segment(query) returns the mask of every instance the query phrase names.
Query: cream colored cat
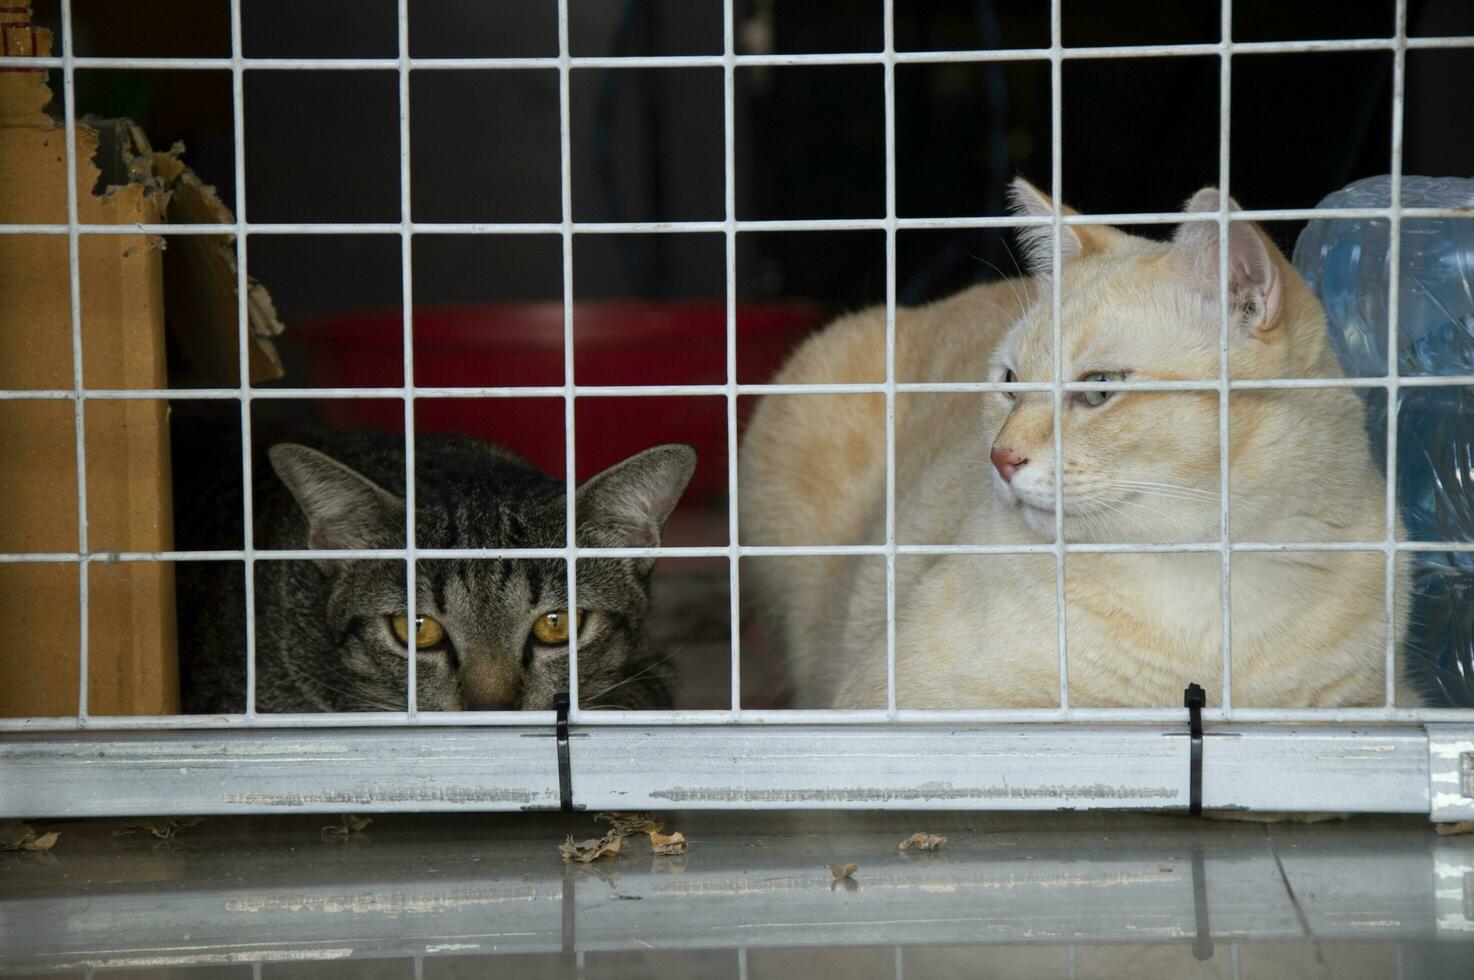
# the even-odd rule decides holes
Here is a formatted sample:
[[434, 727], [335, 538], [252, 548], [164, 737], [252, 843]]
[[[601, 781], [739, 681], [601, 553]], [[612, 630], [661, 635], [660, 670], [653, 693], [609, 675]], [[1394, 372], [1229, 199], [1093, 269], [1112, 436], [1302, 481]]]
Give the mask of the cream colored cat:
[[[1051, 554], [1003, 556], [899, 556], [896, 565], [897, 700], [900, 707], [1051, 706], [1059, 703], [1055, 563]], [[1049, 392], [905, 393], [896, 397], [896, 532], [901, 544], [1053, 543], [1055, 532], [1053, 424]], [[1220, 360], [1218, 225], [1185, 221], [1167, 244], [1101, 226], [1063, 226], [1062, 376], [1068, 381], [1217, 380]], [[1151, 392], [1102, 389], [1064, 393], [1063, 529], [1066, 542], [1216, 542], [1220, 537], [1218, 392]], [[1385, 559], [1380, 552], [1236, 552], [1231, 565], [1233, 701], [1240, 706], [1380, 705], [1384, 697]], [[1181, 706], [1184, 686], [1199, 681], [1216, 704], [1221, 685], [1221, 559], [1209, 551], [1195, 554], [1069, 554], [1065, 564], [1070, 703], [1079, 706]], [[1234, 541], [1380, 541], [1385, 535], [1385, 483], [1371, 456], [1358, 394], [1341, 389], [1233, 390], [1230, 400], [1230, 529]], [[875, 544], [884, 541], [884, 397], [874, 394], [765, 396], [745, 437], [741, 460], [741, 536], [751, 545]], [[885, 705], [885, 575], [881, 557], [749, 558], [742, 579], [785, 646], [799, 707], [876, 707]], [[896, 311], [896, 374], [898, 381], [1050, 381], [1053, 370], [1049, 227], [1024, 229], [1036, 276], [979, 286], [927, 307]], [[1236, 379], [1339, 377], [1320, 305], [1276, 247], [1250, 223], [1233, 223], [1230, 235], [1230, 373]], [[874, 309], [841, 319], [804, 343], [774, 380], [781, 384], [877, 382], [884, 380], [884, 310]], [[1014, 187], [1016, 211], [1051, 215], [1052, 202], [1022, 179]], [[1218, 211], [1219, 194], [1206, 188], [1189, 201], [1187, 211]]]

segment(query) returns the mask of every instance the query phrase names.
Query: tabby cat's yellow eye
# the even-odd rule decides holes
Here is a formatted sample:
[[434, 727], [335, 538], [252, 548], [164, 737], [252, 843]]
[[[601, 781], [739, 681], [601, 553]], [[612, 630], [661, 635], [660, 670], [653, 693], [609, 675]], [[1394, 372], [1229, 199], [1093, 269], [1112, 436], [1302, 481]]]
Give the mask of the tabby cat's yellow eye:
[[558, 610], [544, 615], [535, 621], [532, 628], [533, 637], [539, 643], [546, 645], [561, 645], [567, 643], [571, 627], [576, 629], [581, 623], [581, 613], [577, 618], [579, 622], [575, 624], [566, 610]]
[[[444, 629], [438, 621], [429, 616], [418, 616], [417, 621], [415, 643], [416, 649], [424, 649], [436, 647], [443, 641], [445, 634]], [[409, 643], [408, 618], [406, 614], [399, 614], [392, 617], [391, 624], [396, 637], [400, 643], [407, 647]]]

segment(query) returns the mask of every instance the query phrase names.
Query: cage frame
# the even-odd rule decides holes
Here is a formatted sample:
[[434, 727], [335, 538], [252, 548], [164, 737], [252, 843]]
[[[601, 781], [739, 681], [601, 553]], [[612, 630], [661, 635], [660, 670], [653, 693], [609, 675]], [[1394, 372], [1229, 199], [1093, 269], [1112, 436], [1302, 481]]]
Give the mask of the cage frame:
[[[896, 51], [893, 0], [885, 0], [882, 50], [836, 54], [737, 54], [734, 41], [734, 0], [724, 0], [721, 55], [576, 58], [569, 52], [569, 0], [557, 0], [558, 55], [527, 58], [411, 58], [409, 0], [398, 0], [397, 58], [250, 58], [242, 54], [241, 0], [230, 0], [231, 55], [220, 59], [75, 56], [71, 0], [61, 0], [62, 53], [48, 58], [0, 57], [0, 68], [58, 68], [63, 72], [68, 221], [64, 224], [0, 224], [0, 234], [68, 236], [73, 367], [72, 388], [0, 391], [0, 400], [65, 400], [74, 405], [78, 507], [77, 551], [0, 555], [0, 563], [75, 563], [80, 593], [78, 713], [73, 717], [0, 719], [0, 816], [367, 810], [682, 807], [1065, 808], [1182, 809], [1191, 794], [1187, 713], [1177, 708], [1083, 708], [1069, 704], [1064, 559], [1071, 553], [1212, 553], [1221, 558], [1222, 652], [1221, 705], [1203, 710], [1202, 801], [1208, 808], [1425, 813], [1437, 820], [1474, 818], [1474, 710], [1396, 706], [1395, 567], [1400, 554], [1474, 551], [1472, 543], [1398, 541], [1396, 479], [1386, 480], [1386, 537], [1356, 542], [1243, 542], [1230, 538], [1228, 404], [1234, 390], [1352, 387], [1387, 391], [1387, 473], [1396, 471], [1398, 394], [1401, 387], [1474, 385], [1474, 376], [1400, 377], [1397, 364], [1400, 222], [1405, 218], [1468, 217], [1466, 209], [1402, 208], [1400, 188], [1406, 52], [1474, 47], [1474, 37], [1408, 37], [1406, 0], [1397, 0], [1391, 38], [1233, 42], [1231, 0], [1222, 0], [1219, 42], [1069, 48], [1061, 42], [1061, 0], [1050, 0], [1048, 48], [947, 51]], [[416, 706], [416, 659], [409, 656], [406, 711], [316, 715], [259, 713], [255, 701], [255, 564], [309, 558], [334, 560], [403, 559], [412, 618], [417, 558], [563, 558], [570, 606], [576, 607], [576, 561], [596, 557], [726, 557], [729, 571], [731, 702], [726, 710], [584, 711], [578, 707], [577, 636], [570, 636], [569, 764], [573, 797], [560, 787], [556, 712], [420, 712]], [[236, 217], [234, 224], [129, 226], [130, 233], [233, 235], [236, 243], [240, 386], [214, 389], [88, 389], [82, 377], [79, 236], [118, 233], [118, 226], [82, 224], [77, 217], [75, 71], [99, 68], [227, 70], [231, 73]], [[1056, 459], [1062, 456], [1060, 417], [1065, 393], [1084, 389], [1210, 391], [1219, 393], [1220, 537], [1214, 542], [1154, 545], [1068, 543], [1057, 506], [1054, 542], [1009, 546], [907, 545], [896, 541], [895, 401], [899, 393], [1033, 391], [1052, 395]], [[1046, 61], [1051, 71], [1051, 197], [1062, 200], [1062, 69], [1066, 60], [1217, 56], [1220, 65], [1218, 212], [904, 218], [896, 214], [895, 66], [901, 64]], [[1388, 221], [1391, 276], [1387, 373], [1382, 378], [1230, 379], [1227, 243], [1230, 221], [1376, 218]], [[1387, 50], [1392, 56], [1391, 202], [1388, 208], [1228, 210], [1232, 60], [1235, 55]], [[1060, 688], [1057, 709], [901, 709], [895, 697], [895, 561], [900, 554], [1034, 554], [1055, 557]], [[1220, 372], [1216, 381], [1069, 383], [1061, 375], [1061, 230], [1071, 224], [1179, 224], [1185, 220], [1217, 223], [1220, 249]], [[1386, 560], [1386, 697], [1382, 707], [1279, 709], [1238, 707], [1231, 702], [1230, 567], [1234, 553], [1321, 550], [1381, 552]], [[910, 383], [896, 380], [896, 238], [903, 229], [1051, 227], [1054, 375], [1049, 383]], [[242, 715], [104, 716], [88, 712], [88, 576], [94, 563], [178, 561], [238, 561], [244, 565], [247, 702]], [[252, 388], [248, 370], [248, 245], [253, 234], [398, 234], [402, 248], [403, 385], [333, 388]], [[119, 552], [89, 548], [84, 418], [88, 400], [209, 399], [240, 403], [244, 547], [210, 552]], [[574, 69], [721, 67], [724, 80], [724, 218], [703, 221], [575, 222], [572, 218], [570, 75]], [[246, 70], [393, 70], [398, 75], [400, 222], [254, 222], [247, 218], [243, 80]], [[322, 552], [256, 549], [252, 516], [251, 405], [280, 398], [398, 398], [404, 405], [407, 533], [405, 549]], [[579, 386], [574, 377], [573, 239], [576, 234], [704, 233], [725, 236], [726, 384]], [[715, 395], [726, 399], [729, 543], [723, 547], [580, 548], [575, 539], [575, 404], [579, 397], [657, 397]], [[886, 379], [876, 384], [815, 385], [739, 384], [736, 379], [736, 237], [740, 232], [883, 230], [886, 244]], [[414, 384], [412, 243], [416, 234], [558, 234], [562, 246], [564, 384], [538, 387], [427, 387]], [[883, 68], [885, 121], [885, 216], [874, 218], [739, 220], [736, 215], [734, 78], [738, 67], [863, 65]], [[564, 402], [567, 542], [560, 549], [428, 549], [415, 542], [415, 400], [419, 398], [541, 397]], [[410, 84], [412, 71], [556, 69], [558, 75], [561, 221], [553, 222], [415, 222], [411, 211]], [[741, 707], [740, 560], [745, 556], [871, 554], [887, 564], [887, 704], [882, 709], [756, 710]], [[782, 548], [739, 544], [737, 457], [739, 395], [880, 393], [886, 404], [885, 536], [881, 545]], [[731, 759], [729, 770], [712, 772], [712, 755]]]

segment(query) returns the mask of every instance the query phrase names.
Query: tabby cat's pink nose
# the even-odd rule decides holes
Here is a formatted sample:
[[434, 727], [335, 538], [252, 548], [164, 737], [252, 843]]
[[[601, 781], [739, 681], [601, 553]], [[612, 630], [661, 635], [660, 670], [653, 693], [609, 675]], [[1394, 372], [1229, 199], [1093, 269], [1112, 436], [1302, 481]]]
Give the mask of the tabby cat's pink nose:
[[1027, 463], [1028, 459], [1021, 456], [1010, 448], [995, 444], [990, 454], [990, 459], [1006, 483], [1011, 483], [1015, 474], [1020, 467]]

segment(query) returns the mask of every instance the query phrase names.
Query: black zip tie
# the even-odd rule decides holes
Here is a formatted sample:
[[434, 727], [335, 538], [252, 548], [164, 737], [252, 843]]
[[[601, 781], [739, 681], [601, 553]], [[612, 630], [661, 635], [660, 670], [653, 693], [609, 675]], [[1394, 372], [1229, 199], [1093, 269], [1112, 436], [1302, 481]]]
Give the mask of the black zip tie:
[[570, 696], [566, 691], [555, 695], [553, 705], [556, 712], [556, 741], [559, 775], [560, 808], [562, 812], [569, 813], [574, 811], [571, 777], [568, 716], [570, 705]]
[[1202, 770], [1203, 748], [1202, 710], [1206, 703], [1205, 689], [1195, 683], [1191, 683], [1184, 691], [1184, 705], [1189, 710], [1190, 733], [1190, 815], [1199, 816], [1202, 812]]

